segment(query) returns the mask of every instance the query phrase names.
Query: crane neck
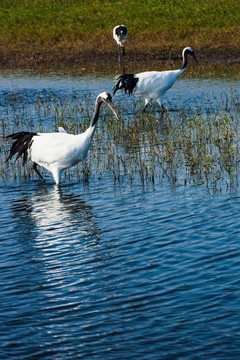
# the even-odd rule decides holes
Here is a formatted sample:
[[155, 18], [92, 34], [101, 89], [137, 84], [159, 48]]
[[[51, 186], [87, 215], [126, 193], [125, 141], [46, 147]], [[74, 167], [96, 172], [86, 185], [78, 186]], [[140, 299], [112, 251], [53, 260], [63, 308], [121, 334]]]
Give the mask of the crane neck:
[[91, 123], [91, 127], [94, 127], [97, 123], [99, 116], [100, 109], [102, 102], [102, 100], [98, 99], [97, 100], [95, 105], [93, 117]]
[[181, 67], [179, 68], [184, 71], [186, 68], [188, 63], [187, 60], [187, 55], [184, 51], [183, 58], [183, 62]]

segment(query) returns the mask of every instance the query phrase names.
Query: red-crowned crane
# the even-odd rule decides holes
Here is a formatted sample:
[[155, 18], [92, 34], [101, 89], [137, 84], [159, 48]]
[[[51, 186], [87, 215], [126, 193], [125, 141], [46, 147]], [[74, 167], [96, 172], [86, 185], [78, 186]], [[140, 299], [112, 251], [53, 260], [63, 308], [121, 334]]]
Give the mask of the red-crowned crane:
[[113, 89], [114, 94], [119, 90], [125, 91], [125, 93], [132, 94], [137, 97], [143, 97], [145, 100], [145, 105], [143, 111], [145, 111], [148, 104], [153, 100], [157, 101], [160, 106], [162, 106], [162, 97], [168, 89], [170, 89], [179, 76], [186, 70], [187, 64], [187, 56], [190, 55], [197, 61], [194, 51], [191, 47], [185, 47], [182, 52], [183, 61], [182, 65], [178, 70], [160, 71], [152, 71], [144, 72], [136, 74], [125, 74], [120, 76], [116, 79], [116, 83]]
[[6, 137], [15, 140], [10, 150], [10, 153], [6, 161], [7, 161], [17, 154], [16, 160], [21, 156], [24, 164], [29, 156], [33, 164], [33, 168], [41, 179], [43, 182], [44, 180], [37, 168], [37, 165], [42, 166], [52, 173], [54, 179], [56, 184], [59, 185], [61, 177], [62, 171], [71, 167], [86, 159], [92, 141], [99, 115], [100, 108], [103, 103], [107, 104], [117, 118], [118, 120], [118, 117], [112, 103], [112, 96], [107, 92], [103, 92], [97, 96], [92, 120], [89, 128], [83, 133], [77, 135], [69, 134], [59, 127], [59, 132], [45, 133], [21, 132], [9, 135]]
[[[122, 55], [124, 58], [125, 54], [125, 50], [124, 43], [127, 37], [128, 33], [127, 27], [124, 25], [117, 25], [119, 26], [115, 26], [113, 30], [113, 37], [116, 41], [118, 46], [118, 58], [119, 66], [120, 68], [121, 60], [121, 47], [122, 49]], [[124, 72], [124, 63], [123, 65], [123, 74]]]

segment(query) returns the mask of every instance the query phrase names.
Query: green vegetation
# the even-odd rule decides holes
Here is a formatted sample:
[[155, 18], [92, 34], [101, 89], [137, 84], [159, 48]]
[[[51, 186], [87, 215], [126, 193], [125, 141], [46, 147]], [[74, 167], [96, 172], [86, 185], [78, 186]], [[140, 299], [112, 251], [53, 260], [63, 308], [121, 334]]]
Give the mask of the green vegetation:
[[136, 52], [142, 53], [158, 51], [166, 54], [177, 53], [185, 46], [191, 46], [200, 51], [214, 50], [223, 53], [227, 50], [232, 54], [238, 54], [240, 46], [240, 12], [238, 0], [134, 0], [102, 0], [2, 0], [0, 11], [0, 58], [3, 63], [46, 63], [61, 62], [67, 64], [81, 61], [78, 58], [89, 53], [110, 55], [116, 53], [116, 44], [112, 38], [112, 30], [115, 25], [123, 23], [128, 27], [129, 33], [127, 44], [129, 54]]
[[[140, 182], [144, 185], [152, 185], [168, 181], [174, 184], [189, 185], [206, 185], [209, 190], [216, 191], [236, 186], [240, 155], [239, 142], [239, 98], [234, 92], [231, 99], [225, 99], [223, 94], [214, 110], [211, 104], [204, 110], [196, 105], [194, 110], [189, 108], [183, 109], [178, 111], [159, 113], [157, 107], [151, 107], [151, 111], [144, 114], [139, 111], [139, 103], [135, 109], [136, 103], [132, 102], [128, 105], [119, 103], [115, 104], [120, 121], [116, 120], [107, 109], [103, 107], [104, 120], [100, 118], [94, 140], [86, 161], [63, 173], [63, 179], [65, 183], [78, 180], [84, 182], [109, 176], [115, 181]], [[89, 125], [91, 118], [94, 101], [93, 97], [86, 95], [84, 100], [78, 98], [73, 94], [72, 99], [60, 98], [53, 98], [50, 94], [43, 97], [39, 94], [36, 98], [26, 96], [22, 97], [15, 93], [1, 98], [7, 107], [0, 123], [2, 136], [0, 140], [0, 176], [3, 178], [36, 177], [29, 162], [23, 169], [21, 161], [4, 163], [9, 151], [10, 143], [5, 138], [5, 134], [24, 130], [45, 131], [53, 131], [62, 125], [69, 133], [78, 133], [84, 131]], [[51, 180], [50, 175], [41, 167], [41, 172]]]

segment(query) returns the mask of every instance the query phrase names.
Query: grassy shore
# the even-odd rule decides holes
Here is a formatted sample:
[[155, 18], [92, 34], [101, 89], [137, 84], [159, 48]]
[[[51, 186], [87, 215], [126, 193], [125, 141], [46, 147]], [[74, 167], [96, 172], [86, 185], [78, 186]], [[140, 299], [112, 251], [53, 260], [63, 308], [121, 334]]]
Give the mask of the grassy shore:
[[117, 46], [112, 37], [112, 30], [115, 25], [123, 23], [128, 27], [129, 33], [126, 45], [128, 61], [146, 61], [146, 56], [149, 61], [153, 61], [157, 58], [168, 59], [180, 58], [182, 48], [186, 46], [192, 46], [203, 59], [212, 56], [213, 61], [223, 60], [229, 63], [238, 62], [240, 51], [240, 13], [238, 0], [146, 0], [142, 1], [136, 0], [106, 1], [92, 0], [2, 0], [0, 11], [0, 64], [14, 66], [32, 66], [36, 65], [51, 66], [61, 66], [106, 63], [110, 64], [116, 62], [117, 56]]

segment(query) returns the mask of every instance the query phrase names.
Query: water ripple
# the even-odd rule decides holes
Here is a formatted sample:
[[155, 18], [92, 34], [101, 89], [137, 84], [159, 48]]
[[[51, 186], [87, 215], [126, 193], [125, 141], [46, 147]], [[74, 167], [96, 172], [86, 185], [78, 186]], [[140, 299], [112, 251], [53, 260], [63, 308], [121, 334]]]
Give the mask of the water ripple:
[[[126, 359], [203, 359], [240, 359], [239, 299], [240, 269], [239, 223], [240, 217], [238, 191], [209, 194], [205, 187], [182, 186], [164, 181], [151, 187], [144, 187], [138, 180], [114, 185], [110, 176], [98, 181], [93, 179], [87, 187], [78, 182], [58, 188], [51, 185], [43, 185], [33, 180], [0, 181], [0, 234], [1, 244], [0, 259], [1, 289], [0, 332], [1, 336], [0, 359]], [[180, 82], [173, 93], [169, 93], [169, 99], [182, 89]], [[33, 82], [31, 78], [26, 88], [33, 89]], [[67, 93], [71, 78], [63, 91]], [[54, 80], [50, 87], [54, 92]], [[94, 88], [94, 80], [88, 85]], [[82, 89], [76, 85], [76, 93]]]

